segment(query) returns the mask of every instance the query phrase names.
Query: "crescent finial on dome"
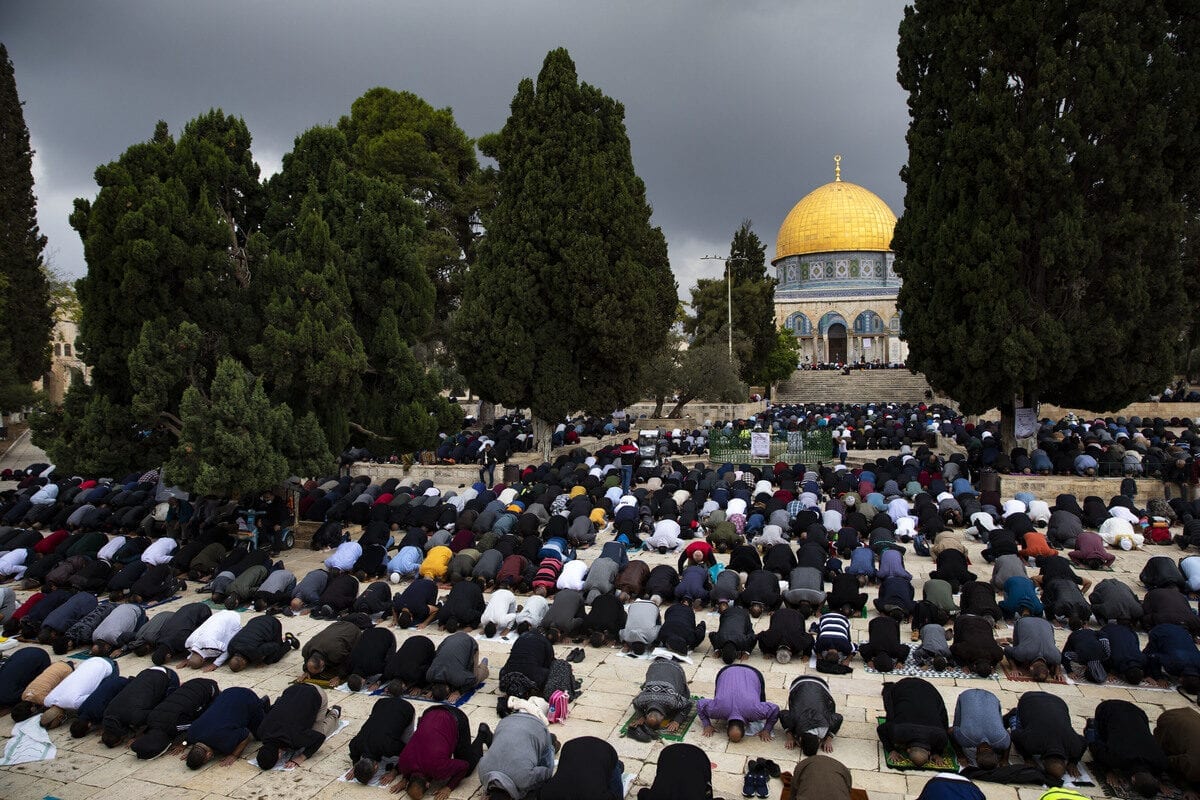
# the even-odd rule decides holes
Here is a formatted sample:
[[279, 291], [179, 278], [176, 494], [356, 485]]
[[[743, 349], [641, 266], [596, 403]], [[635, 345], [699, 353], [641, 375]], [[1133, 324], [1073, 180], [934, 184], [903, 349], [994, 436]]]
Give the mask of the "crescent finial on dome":
[[842, 159], [842, 154], [835, 154], [833, 158], [835, 163], [835, 182], [841, 182], [840, 167], [840, 163]]

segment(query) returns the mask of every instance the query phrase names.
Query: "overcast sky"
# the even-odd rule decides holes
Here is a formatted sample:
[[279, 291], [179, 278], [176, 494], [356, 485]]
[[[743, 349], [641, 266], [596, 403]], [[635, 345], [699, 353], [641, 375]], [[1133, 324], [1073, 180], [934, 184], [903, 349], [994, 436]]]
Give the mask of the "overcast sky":
[[307, 0], [107, 0], [103, 2], [4, 0], [0, 4], [0, 36], [9, 51], [34, 148], [40, 226], [49, 239], [47, 257], [57, 271], [76, 278], [86, 271], [80, 240], [66, 222], [74, 197], [95, 197], [94, 169], [152, 134], [156, 120], [165, 119], [176, 134], [187, 121], [214, 106], [246, 119], [254, 138], [253, 151], [265, 175], [274, 172], [298, 133], [313, 125], [334, 123], [364, 91], [376, 85], [415, 92], [437, 107], [451, 107], [460, 126], [472, 137], [502, 128], [519, 79], [536, 75], [548, 49], [566, 46], [582, 78], [623, 103], [636, 169], [645, 182], [657, 225], [663, 227], [682, 296], [698, 277], [718, 273], [724, 268], [699, 256], [727, 253], [730, 236], [742, 219], [750, 218], [772, 257], [777, 230], [786, 213], [805, 193], [833, 178], [833, 153], [844, 154], [843, 177], [877, 192], [898, 215], [904, 195], [898, 172], [906, 157], [906, 99], [895, 79], [897, 30], [905, 4], [900, 0], [846, 0], [573, 2], [541, 0], [412, 3], [394, 0], [324, 3]]

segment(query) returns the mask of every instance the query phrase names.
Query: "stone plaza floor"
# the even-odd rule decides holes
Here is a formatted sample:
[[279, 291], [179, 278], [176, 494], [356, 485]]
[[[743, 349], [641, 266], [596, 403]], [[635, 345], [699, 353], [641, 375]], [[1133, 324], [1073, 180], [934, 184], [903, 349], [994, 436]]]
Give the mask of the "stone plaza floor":
[[[376, 697], [330, 691], [330, 703], [340, 704], [349, 727], [329, 739], [316, 756], [292, 772], [263, 772], [245, 760], [258, 746], [253, 744], [235, 766], [213, 765], [191, 772], [179, 758], [166, 757], [141, 762], [127, 749], [108, 750], [94, 733], [81, 740], [72, 740], [65, 725], [50, 733], [58, 751], [56, 759], [0, 769], [0, 799], [44, 798], [112, 800], [319, 800], [384, 797], [384, 790], [338, 780], [350, 767], [347, 744], [367, 716]], [[585, 646], [586, 660], [572, 666], [582, 682], [582, 696], [571, 706], [569, 720], [551, 728], [561, 741], [590, 734], [610, 741], [636, 780], [630, 795], [651, 782], [662, 743], [644, 744], [619, 736], [649, 661], [628, 658], [615, 648], [598, 650]], [[900, 772], [887, 768], [875, 732], [875, 717], [883, 712], [880, 689], [885, 677], [866, 673], [856, 658], [852, 675], [829, 677], [829, 683], [845, 722], [834, 742], [833, 756], [850, 768], [854, 782], [875, 800], [915, 797], [934, 772]], [[771, 758], [785, 771], [794, 768], [800, 751], [785, 749], [781, 732], [768, 744], [754, 737], [731, 745], [720, 728], [713, 738], [702, 738], [700, 725], [694, 722], [685, 739], [705, 749], [714, 765], [714, 786], [717, 797], [739, 798], [745, 766], [751, 758]], [[1139, 703], [1153, 721], [1162, 710], [1191, 703], [1176, 692], [1107, 685], [1074, 684], [1041, 686], [1067, 700], [1078, 732], [1101, 699], [1118, 698]], [[276, 665], [251, 668], [237, 675], [224, 668], [208, 674], [223, 687], [245, 685], [275, 697], [302, 672], [300, 655], [292, 652]], [[496, 674], [506, 658], [507, 644], [482, 640], [481, 655], [489, 658], [493, 676], [463, 707], [473, 723], [496, 723]], [[936, 680], [952, 718], [956, 696], [967, 688], [986, 688], [997, 694], [1005, 711], [1014, 707], [1021, 693], [1035, 688], [1033, 684], [1012, 682], [1001, 675], [998, 679]], [[788, 682], [809, 670], [806, 659], [782, 665], [754, 653], [746, 663], [758, 667], [766, 676], [768, 700], [786, 707]], [[1143, 595], [1137, 576], [1146, 560], [1153, 555], [1181, 556], [1174, 545], [1118, 554], [1114, 572], [1083, 572], [1094, 583], [1109, 577], [1121, 578]], [[710, 697], [721, 662], [705, 642], [685, 668], [693, 694]], [[1030, 800], [1041, 796], [1042, 788], [979, 784], [990, 800]], [[285, 565], [299, 576], [319, 564], [326, 554], [296, 549], [285, 554]], [[304, 616], [283, 619], [283, 628], [304, 640], [327, 623]], [[933, 566], [932, 560], [908, 554], [906, 562], [918, 590]], [[119, 659], [121, 674], [133, 675], [151, 664], [150, 659], [129, 655]], [[451, 795], [455, 798], [479, 797], [483, 793], [473, 773]], [[991, 571], [979, 556], [982, 544], [967, 545], [975, 568], [985, 580]], [[183, 599], [154, 609], [153, 614], [198, 598], [192, 583]], [[649, 563], [675, 563], [676, 555], [643, 554]], [[865, 641], [868, 619], [855, 619], [852, 626]], [[0, 737], [9, 737], [13, 721], [7, 717], [0, 720]], [[710, 631], [716, 628], [717, 614], [700, 612]], [[598, 546], [580, 553], [588, 561], [598, 556]], [[446, 634], [427, 628], [424, 632], [437, 642]], [[1081, 788], [1086, 795], [1103, 796], [1100, 787]], [[556, 649], [561, 657], [575, 646], [564, 642]], [[771, 781], [771, 797], [779, 796], [781, 783]], [[761, 631], [769, 623], [766, 614], [756, 624]], [[1068, 632], [1056, 632], [1061, 647]], [[184, 669], [182, 681], [198, 674]], [[427, 704], [415, 703], [419, 714]]]

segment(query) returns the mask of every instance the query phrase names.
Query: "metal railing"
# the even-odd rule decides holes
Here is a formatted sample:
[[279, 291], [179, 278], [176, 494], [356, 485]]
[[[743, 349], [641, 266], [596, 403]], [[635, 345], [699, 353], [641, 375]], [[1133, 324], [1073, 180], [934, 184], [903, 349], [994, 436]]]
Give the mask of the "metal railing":
[[804, 432], [770, 432], [768, 455], [757, 454], [752, 456], [752, 440], [750, 431], [716, 431], [709, 437], [710, 461], [715, 463], [756, 464], [773, 464], [780, 461], [794, 463], [810, 460], [832, 460], [832, 436], [828, 429]]

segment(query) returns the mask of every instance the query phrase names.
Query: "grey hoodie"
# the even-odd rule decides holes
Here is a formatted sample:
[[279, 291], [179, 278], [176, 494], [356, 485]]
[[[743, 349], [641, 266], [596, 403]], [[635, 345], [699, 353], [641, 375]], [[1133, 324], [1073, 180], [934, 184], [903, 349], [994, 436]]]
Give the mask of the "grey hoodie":
[[550, 778], [554, 770], [553, 746], [549, 730], [542, 721], [527, 713], [512, 713], [499, 721], [494, 732], [493, 740], [478, 764], [479, 780], [486, 793], [491, 787], [500, 787], [513, 798], [523, 798]]

